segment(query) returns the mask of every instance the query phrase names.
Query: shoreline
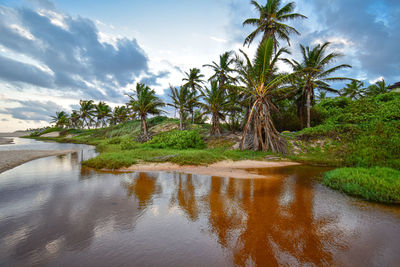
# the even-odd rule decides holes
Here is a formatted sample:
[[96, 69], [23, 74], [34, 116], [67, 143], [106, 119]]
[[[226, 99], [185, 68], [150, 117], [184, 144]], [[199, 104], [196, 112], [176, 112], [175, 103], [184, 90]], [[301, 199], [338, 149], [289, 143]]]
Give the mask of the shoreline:
[[78, 150], [8, 150], [6, 151], [0, 151], [0, 174], [8, 170], [33, 160], [45, 157], [61, 155], [72, 153]]
[[0, 145], [12, 144], [14, 143], [13, 138], [8, 138], [0, 137]]
[[[146, 163], [136, 164], [129, 167], [113, 170], [116, 172], [173, 172], [173, 171], [182, 173], [203, 175], [212, 176], [226, 177], [240, 179], [267, 179], [271, 177], [250, 172], [249, 169], [282, 167], [300, 165], [301, 163], [289, 161], [268, 161], [246, 160], [233, 161], [231, 160], [225, 160], [205, 166], [181, 165], [165, 162], [167, 163]], [[104, 171], [111, 171], [109, 170], [103, 170]]]

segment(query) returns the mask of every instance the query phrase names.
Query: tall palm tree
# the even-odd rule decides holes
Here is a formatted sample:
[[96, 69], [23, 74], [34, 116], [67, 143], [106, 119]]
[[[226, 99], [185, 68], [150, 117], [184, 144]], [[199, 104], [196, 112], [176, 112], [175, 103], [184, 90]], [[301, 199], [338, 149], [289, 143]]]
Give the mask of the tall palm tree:
[[[244, 128], [241, 143], [241, 149], [247, 148], [251, 148], [255, 150], [270, 150], [274, 152], [282, 153], [286, 153], [286, 143], [274, 126], [271, 114], [273, 110], [277, 111], [276, 107], [272, 101], [272, 97], [281, 94], [289, 87], [285, 86], [288, 82], [290, 75], [282, 74], [278, 74], [276, 63], [281, 59], [281, 55], [289, 52], [285, 49], [280, 49], [274, 54], [274, 39], [268, 38], [261, 44], [253, 61], [253, 63], [243, 51], [240, 52], [245, 56], [247, 64], [246, 68], [240, 69], [239, 73], [246, 85], [242, 89], [251, 99], [252, 106]], [[246, 143], [246, 139], [251, 141]]]
[[80, 112], [81, 118], [83, 122], [83, 129], [86, 125], [90, 130], [90, 125], [93, 120], [93, 116], [95, 111], [95, 105], [93, 100], [80, 100], [79, 105], [80, 103]]
[[[196, 68], [191, 68], [193, 69], [190, 69], [189, 73], [185, 72], [186, 78], [185, 76], [182, 80], [186, 82], [183, 86], [189, 87], [196, 96], [197, 94], [197, 90], [200, 90], [202, 85], [204, 81], [203, 82], [204, 75], [200, 73], [200, 69]], [[188, 106], [191, 117], [192, 123], [194, 123], [194, 106], [195, 102], [190, 103], [194, 105]]]
[[374, 84], [369, 86], [366, 90], [366, 94], [369, 96], [373, 96], [384, 93], [390, 92], [390, 88], [389, 90], [388, 87], [384, 79], [378, 81]]
[[141, 121], [141, 129], [144, 135], [148, 137], [148, 129], [147, 125], [146, 118], [149, 114], [154, 115], [158, 115], [162, 113], [161, 107], [165, 106], [161, 99], [156, 96], [156, 92], [148, 87], [148, 86], [142, 83], [137, 83], [136, 88], [133, 95], [128, 95], [131, 99], [128, 104], [133, 112], [138, 115]]
[[57, 127], [65, 128], [64, 127], [69, 125], [69, 118], [67, 113], [63, 111], [59, 111], [61, 112], [56, 112], [56, 115], [54, 116], [50, 116], [52, 117], [52, 121], [51, 122], [56, 124]]
[[178, 88], [171, 86], [170, 87], [170, 93], [169, 97], [171, 98], [172, 102], [167, 104], [168, 105], [175, 108], [179, 112], [180, 126], [180, 130], [184, 130], [184, 123], [183, 125], [184, 116], [185, 112], [192, 112], [191, 107], [193, 107], [194, 103], [198, 103], [198, 96], [196, 96], [196, 91], [191, 90], [188, 86], [182, 86]]
[[102, 101], [101, 101], [96, 105], [95, 106], [95, 113], [97, 118], [96, 127], [98, 127], [101, 123], [101, 127], [105, 127], [106, 123], [106, 120], [111, 117], [111, 113], [112, 111], [109, 105]]
[[348, 97], [351, 99], [357, 99], [363, 96], [364, 90], [365, 92], [364, 83], [362, 82], [357, 80], [353, 80], [344, 87], [340, 92], [342, 96]]
[[220, 119], [225, 120], [225, 111], [228, 104], [224, 90], [220, 90], [217, 80], [212, 80], [210, 89], [206, 87], [202, 93], [204, 101], [201, 105], [204, 110], [204, 114], [208, 114], [211, 115], [211, 122], [210, 135], [221, 135], [222, 129], [220, 123]]
[[259, 34], [263, 35], [261, 43], [268, 38], [270, 38], [274, 41], [274, 45], [275, 51], [278, 46], [278, 39], [282, 39], [286, 41], [290, 45], [289, 39], [289, 35], [292, 33], [300, 34], [295, 28], [288, 25], [283, 22], [299, 18], [307, 18], [303, 15], [298, 13], [293, 13], [295, 6], [295, 2], [290, 2], [281, 8], [281, 0], [267, 0], [267, 2], [264, 6], [253, 0], [250, 2], [255, 8], [258, 13], [259, 18], [251, 18], [247, 19], [243, 22], [243, 26], [248, 25], [254, 26], [257, 28], [247, 36], [244, 42], [244, 45], [250, 45], [253, 41]]
[[209, 79], [210, 80], [216, 80], [219, 82], [219, 86], [220, 90], [226, 90], [225, 86], [228, 82], [236, 80], [230, 74], [236, 71], [235, 70], [235, 69], [230, 66], [235, 62], [235, 59], [231, 56], [233, 55], [233, 51], [229, 51], [220, 55], [219, 61], [218, 65], [214, 60], [211, 64], [206, 64], [202, 66], [205, 67], [209, 67], [213, 69], [214, 73]]
[[306, 97], [307, 121], [307, 127], [310, 127], [311, 121], [310, 116], [311, 104], [314, 94], [315, 89], [337, 93], [339, 92], [329, 86], [328, 82], [334, 81], [351, 80], [353, 79], [342, 77], [330, 77], [330, 75], [339, 70], [346, 68], [351, 68], [351, 66], [347, 64], [343, 64], [332, 67], [327, 67], [338, 58], [342, 56], [342, 54], [335, 52], [327, 53], [327, 49], [331, 43], [325, 41], [325, 43], [317, 45], [311, 48], [300, 45], [302, 56], [302, 62], [300, 63], [295, 60], [285, 60], [285, 62], [289, 63], [303, 81], [304, 86], [302, 89], [303, 93]]

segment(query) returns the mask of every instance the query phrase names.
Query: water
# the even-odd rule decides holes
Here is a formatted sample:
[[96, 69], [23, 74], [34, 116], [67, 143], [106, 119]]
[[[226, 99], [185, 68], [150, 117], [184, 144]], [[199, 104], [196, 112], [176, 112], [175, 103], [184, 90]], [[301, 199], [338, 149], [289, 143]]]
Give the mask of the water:
[[[174, 173], [102, 173], [80, 167], [81, 152], [68, 155], [51, 157], [35, 160], [0, 174], [0, 266], [33, 266], [38, 265], [61, 266], [229, 266], [233, 265], [264, 266], [284, 265], [351, 266], [397, 266], [400, 261], [400, 209], [396, 206], [387, 206], [369, 203], [345, 196], [320, 185], [317, 178], [327, 169], [303, 166], [268, 169], [250, 170], [265, 175], [267, 179], [234, 179]], [[64, 144], [55, 144], [64, 148]]]

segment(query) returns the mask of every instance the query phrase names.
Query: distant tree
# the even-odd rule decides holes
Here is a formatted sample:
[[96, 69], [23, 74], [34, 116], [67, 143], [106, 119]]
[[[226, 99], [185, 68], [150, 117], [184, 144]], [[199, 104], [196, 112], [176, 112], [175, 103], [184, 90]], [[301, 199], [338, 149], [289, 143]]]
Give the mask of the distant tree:
[[207, 114], [211, 115], [211, 122], [210, 135], [218, 135], [218, 136], [222, 133], [222, 129], [220, 124], [220, 120], [225, 120], [225, 111], [227, 107], [228, 103], [224, 90], [220, 90], [217, 80], [211, 80], [211, 88], [205, 87], [202, 94], [204, 101], [200, 104], [204, 110], [203, 114]]
[[366, 94], [369, 96], [374, 96], [376, 95], [390, 92], [390, 88], [389, 90], [388, 87], [384, 79], [381, 79], [383, 80], [378, 81], [374, 84], [366, 88]]
[[310, 127], [311, 122], [310, 115], [311, 105], [315, 89], [337, 93], [339, 92], [329, 86], [328, 82], [334, 81], [351, 80], [353, 79], [342, 77], [330, 77], [331, 74], [339, 70], [346, 68], [351, 68], [351, 66], [347, 64], [343, 64], [333, 67], [328, 67], [333, 61], [342, 56], [340, 53], [332, 52], [327, 54], [327, 49], [330, 44], [329, 42], [325, 42], [325, 43], [317, 45], [311, 48], [300, 45], [301, 52], [303, 58], [301, 64], [295, 60], [284, 60], [292, 66], [293, 70], [297, 72], [299, 76], [303, 81], [304, 86], [302, 89], [303, 93], [306, 97], [307, 123], [307, 127]]
[[146, 85], [142, 83], [137, 83], [136, 88], [133, 95], [128, 95], [131, 99], [128, 104], [134, 114], [137, 114], [141, 121], [141, 130], [145, 136], [148, 136], [148, 128], [147, 124], [146, 119], [149, 114], [154, 115], [158, 115], [163, 112], [160, 108], [165, 106], [161, 99], [157, 97], [155, 91], [151, 89]]
[[106, 120], [107, 121], [111, 116], [111, 113], [112, 111], [109, 105], [102, 101], [101, 101], [96, 105], [95, 106], [95, 112], [97, 120], [96, 124], [96, 128], [101, 125], [101, 127], [105, 127], [107, 124]]
[[362, 97], [364, 92], [365, 92], [364, 83], [360, 81], [356, 80], [353, 80], [344, 87], [340, 92], [341, 95], [347, 97], [348, 97], [351, 99], [357, 99]]
[[285, 5], [281, 8], [281, 0], [267, 0], [267, 2], [264, 6], [260, 4], [253, 0], [251, 3], [255, 8], [258, 13], [259, 18], [251, 18], [247, 19], [243, 22], [243, 26], [248, 25], [256, 27], [254, 31], [247, 36], [244, 42], [244, 45], [250, 45], [253, 41], [258, 35], [262, 34], [262, 39], [260, 45], [268, 38], [273, 39], [275, 51], [279, 45], [278, 40], [281, 39], [285, 40], [290, 45], [289, 39], [289, 35], [292, 33], [300, 34], [295, 28], [288, 25], [283, 22], [299, 18], [307, 18], [303, 15], [298, 13], [293, 13], [295, 6], [295, 2], [290, 2]]
[[70, 123], [71, 127], [76, 129], [77, 128], [81, 128], [82, 126], [81, 116], [77, 110], [73, 110], [70, 116]]
[[[196, 68], [191, 68], [193, 69], [190, 69], [189, 73], [185, 72], [186, 78], [185, 76], [182, 80], [187, 83], [182, 84], [191, 89], [195, 97], [196, 95], [197, 97], [197, 91], [200, 91], [202, 85], [204, 81], [203, 82], [204, 75], [200, 73], [200, 69]], [[194, 123], [194, 110], [196, 103], [191, 101], [190, 106], [188, 106], [191, 117], [192, 123]]]
[[63, 128], [69, 125], [69, 118], [67, 113], [63, 111], [59, 111], [61, 112], [56, 112], [56, 114], [55, 116], [51, 116], [52, 118], [52, 123], [55, 123], [56, 126], [59, 127]]
[[129, 116], [128, 113], [128, 108], [125, 106], [116, 106], [113, 111], [113, 112], [111, 116], [111, 124], [114, 125], [121, 123], [123, 123], [127, 121]]
[[224, 90], [226, 89], [225, 85], [230, 82], [235, 80], [236, 79], [230, 75], [236, 71], [232, 66], [232, 65], [235, 61], [235, 60], [232, 55], [233, 55], [233, 51], [229, 51], [220, 55], [219, 61], [218, 65], [217, 63], [213, 61], [212, 64], [206, 64], [202, 66], [205, 67], [209, 67], [213, 69], [214, 73], [209, 79], [209, 81], [213, 80], [217, 80], [219, 84], [218, 83], [219, 87], [220, 90]]
[[[175, 110], [177, 110], [179, 114], [180, 124], [180, 130], [184, 130], [184, 118], [185, 112], [192, 112], [191, 107], [193, 107], [195, 103], [198, 103], [198, 98], [196, 95], [196, 91], [191, 90], [188, 86], [181, 86], [178, 88], [171, 86], [170, 87], [170, 93], [169, 97], [171, 98], [172, 102], [167, 104], [168, 105], [175, 108]], [[193, 118], [194, 120], [194, 115]], [[193, 124], [193, 119], [192, 122]]]
[[86, 100], [80, 100], [79, 105], [80, 103], [80, 112], [81, 118], [83, 122], [83, 128], [86, 126], [89, 130], [90, 128], [91, 122], [93, 121], [93, 117], [95, 112], [95, 105], [93, 100], [89, 100], [85, 101]]

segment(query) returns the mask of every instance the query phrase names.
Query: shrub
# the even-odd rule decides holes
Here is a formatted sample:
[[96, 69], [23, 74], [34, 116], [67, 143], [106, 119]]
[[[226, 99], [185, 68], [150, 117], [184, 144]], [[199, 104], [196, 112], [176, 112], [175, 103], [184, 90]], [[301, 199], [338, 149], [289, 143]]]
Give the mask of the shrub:
[[131, 150], [139, 147], [140, 145], [136, 142], [128, 138], [123, 139], [120, 143], [121, 149], [124, 150]]
[[200, 149], [205, 147], [204, 143], [201, 137], [198, 132], [192, 130], [190, 131], [186, 130], [184, 131], [175, 130], [159, 134], [153, 137], [150, 141], [146, 142], [147, 145], [154, 148], [159, 148], [182, 149], [186, 149], [193, 148]]
[[394, 169], [378, 167], [372, 168], [341, 168], [330, 171], [325, 174], [323, 180], [323, 184], [332, 188], [354, 196], [361, 197], [365, 200], [389, 203], [400, 203], [400, 171]]

